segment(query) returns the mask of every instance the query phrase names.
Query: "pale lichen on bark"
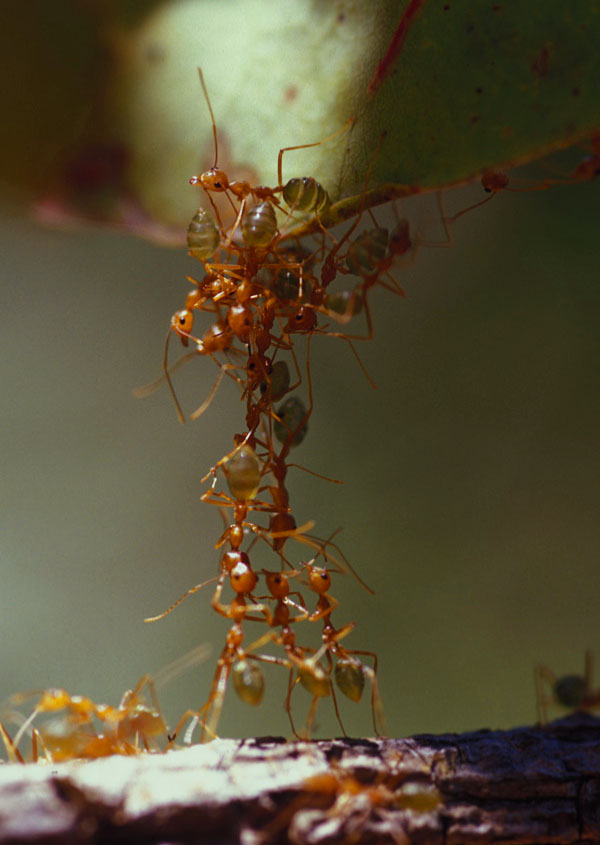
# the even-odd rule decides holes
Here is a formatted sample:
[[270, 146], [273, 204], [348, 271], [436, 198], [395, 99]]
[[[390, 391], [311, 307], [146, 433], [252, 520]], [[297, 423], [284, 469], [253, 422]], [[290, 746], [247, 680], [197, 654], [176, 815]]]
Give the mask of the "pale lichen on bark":
[[[125, 841], [151, 843], [174, 842], [271, 843], [364, 842], [464, 845], [468, 843], [510, 842], [514, 845], [588, 843], [600, 841], [600, 720], [584, 714], [577, 714], [546, 726], [434, 736], [422, 735], [406, 739], [346, 739], [291, 743], [276, 739], [222, 740], [162, 755], [112, 757], [94, 762], [2, 767], [0, 771], [0, 843], [19, 843], [68, 841], [86, 843]], [[414, 809], [422, 794], [428, 796], [420, 809]]]

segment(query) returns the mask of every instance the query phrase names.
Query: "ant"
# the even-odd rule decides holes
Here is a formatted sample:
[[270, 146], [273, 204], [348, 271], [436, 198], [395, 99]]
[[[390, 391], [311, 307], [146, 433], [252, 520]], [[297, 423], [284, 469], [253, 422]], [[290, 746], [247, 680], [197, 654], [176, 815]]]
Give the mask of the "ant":
[[497, 194], [505, 191], [518, 193], [544, 190], [557, 185], [573, 184], [592, 181], [600, 174], [600, 135], [593, 135], [590, 142], [591, 153], [587, 155], [579, 162], [568, 176], [564, 178], [552, 178], [543, 180], [540, 184], [531, 184], [524, 187], [516, 187], [510, 184], [511, 181], [507, 173], [499, 170], [484, 169], [481, 174], [481, 184], [483, 189], [489, 196], [463, 209], [451, 217], [446, 219], [446, 223], [453, 223], [468, 212], [487, 203]]
[[[589, 649], [585, 653], [583, 675], [570, 675], [558, 677], [545, 665], [537, 665], [535, 669], [535, 679], [538, 720], [542, 726], [548, 722], [548, 705], [557, 705], [574, 710], [585, 711], [600, 708], [600, 689], [594, 689], [592, 683], [592, 655]], [[549, 696], [544, 689], [544, 685], [550, 687], [551, 692]]]
[[[344, 649], [339, 642], [354, 629], [354, 622], [336, 630], [329, 617], [337, 602], [329, 593], [310, 585], [310, 577], [317, 578], [314, 557], [311, 563], [297, 569], [283, 552], [287, 540], [292, 538], [327, 556], [326, 560], [340, 572], [351, 572], [368, 591], [331, 538], [324, 542], [308, 533], [314, 524], [311, 520], [298, 527], [291, 510], [285, 476], [294, 466], [330, 481], [336, 481], [288, 461], [291, 449], [300, 445], [306, 435], [314, 406], [310, 365], [311, 340], [316, 333], [344, 338], [356, 355], [350, 336], [318, 324], [321, 313], [329, 314], [322, 271], [320, 284], [315, 274], [315, 262], [322, 260], [326, 248], [320, 244], [311, 252], [298, 242], [292, 243], [279, 226], [277, 211], [287, 205], [288, 221], [294, 214], [310, 214], [318, 221], [331, 203], [325, 189], [312, 177], [291, 179], [283, 185], [283, 153], [320, 144], [308, 144], [279, 149], [276, 188], [230, 180], [218, 166], [218, 133], [202, 70], [199, 77], [211, 118], [215, 157], [213, 167], [190, 180], [203, 188], [215, 214], [199, 208], [187, 229], [190, 255], [202, 263], [205, 273], [200, 281], [187, 277], [193, 285], [183, 307], [172, 316], [164, 347], [162, 380], [167, 381], [180, 421], [184, 419], [170, 376], [180, 364], [199, 354], [213, 358], [220, 371], [208, 397], [190, 417], [196, 420], [210, 405], [225, 374], [238, 384], [245, 404], [246, 431], [234, 436], [234, 447], [213, 466], [201, 481], [214, 477], [200, 500], [234, 512], [214, 548], [226, 547], [216, 576], [190, 589], [162, 613], [146, 622], [163, 618], [188, 597], [209, 584], [217, 582], [211, 603], [214, 610], [231, 622], [215, 671], [206, 703], [199, 710], [186, 710], [169, 741], [169, 747], [191, 718], [183, 738], [189, 743], [198, 724], [201, 726], [201, 741], [216, 736], [226, 690], [231, 679], [238, 696], [253, 706], [261, 702], [265, 686], [260, 664], [280, 664], [290, 672], [285, 704], [293, 733], [298, 736], [291, 711], [292, 690], [300, 682], [313, 695], [305, 731], [310, 733], [319, 699], [332, 694], [337, 719], [344, 732], [331, 680], [335, 680], [341, 692], [354, 700], [361, 698], [365, 677], [370, 679], [373, 719], [377, 731], [376, 710], [381, 713], [376, 679], [377, 657], [370, 652]], [[341, 270], [341, 260], [351, 263], [354, 254], [361, 280], [361, 295], [386, 273], [395, 257], [414, 249], [409, 231], [399, 230], [389, 239], [385, 230], [383, 252], [376, 250], [371, 233], [338, 257], [354, 226], [329, 254], [329, 267]], [[256, 597], [258, 577], [250, 565], [249, 551], [262, 538], [280, 558], [282, 572], [264, 571], [270, 596]], [[323, 619], [322, 645], [317, 650], [297, 643], [293, 623]], [[311, 614], [300, 591], [290, 591], [289, 579], [309, 573], [309, 588], [318, 593], [317, 610]], [[294, 392], [304, 381], [294, 345], [302, 335], [306, 336], [306, 404]], [[244, 622], [266, 623], [269, 631], [249, 646], [244, 645]], [[175, 334], [184, 347], [195, 344], [195, 352], [184, 354], [169, 367], [169, 344]], [[235, 215], [234, 223], [225, 227], [214, 199], [223, 194]], [[203, 334], [193, 327], [199, 311], [208, 314], [212, 323]], [[281, 656], [262, 654], [262, 646], [270, 642], [284, 650]], [[225, 476], [228, 492], [216, 489], [219, 467]], [[235, 594], [228, 604], [221, 599], [227, 582]], [[359, 661], [358, 654], [372, 657], [373, 669]], [[297, 377], [293, 378], [284, 356], [290, 356]], [[259, 524], [252, 515], [264, 513], [268, 524]], [[241, 550], [247, 535], [255, 535], [246, 551]], [[352, 121], [330, 138], [339, 135]], [[391, 288], [398, 284], [381, 282]]]
[[[296, 211], [317, 216], [330, 205], [329, 196], [321, 184], [311, 177], [294, 178], [283, 184], [282, 163], [284, 153], [318, 146], [338, 136], [354, 123], [354, 118], [350, 118], [342, 128], [321, 141], [282, 148], [279, 152], [277, 172], [278, 183], [275, 188], [264, 186], [253, 186], [246, 181], [230, 181], [226, 173], [218, 167], [218, 138], [213, 110], [202, 71], [199, 67], [198, 74], [211, 119], [215, 156], [212, 168], [190, 179], [190, 184], [202, 186], [225, 235], [219, 212], [212, 195], [216, 193], [225, 195], [234, 211], [236, 211], [235, 201], [239, 203], [235, 220], [226, 240], [227, 245], [231, 244], [233, 236], [242, 221], [242, 234], [247, 245], [253, 247], [266, 247], [276, 235], [276, 220], [273, 206], [280, 207], [279, 193], [290, 210], [289, 216]], [[248, 197], [254, 199], [257, 210], [243, 223], [243, 218]], [[257, 242], [254, 236], [260, 231]]]
[[198, 710], [187, 710], [181, 717], [168, 743], [171, 748], [186, 722], [193, 718], [185, 734], [184, 741], [190, 744], [196, 724], [201, 723], [201, 742], [215, 738], [229, 678], [233, 672], [234, 686], [239, 696], [246, 704], [259, 705], [264, 692], [264, 680], [259, 668], [255, 664], [251, 666], [250, 661], [285, 664], [279, 657], [254, 653], [254, 645], [245, 650], [242, 646], [244, 637], [243, 622], [247, 620], [261, 621], [265, 620], [270, 623], [272, 616], [269, 607], [253, 599], [252, 594], [258, 579], [244, 554], [245, 560], [235, 565], [230, 574], [230, 583], [236, 594], [230, 604], [222, 604], [221, 599], [224, 578], [221, 576], [210, 605], [221, 615], [233, 621], [227, 634], [224, 647], [218, 660], [207, 702]]
[[[344, 648], [340, 641], [355, 629], [355, 622], [348, 623], [338, 630], [331, 621], [331, 614], [339, 603], [329, 592], [331, 585], [331, 576], [326, 567], [315, 566], [316, 557], [303, 565], [307, 574], [309, 588], [319, 596], [315, 610], [309, 617], [310, 621], [323, 620], [322, 641], [323, 645], [317, 653], [317, 657], [324, 654], [332, 671], [332, 656], [337, 659], [333, 671], [335, 681], [340, 691], [354, 702], [360, 701], [364, 688], [365, 678], [369, 678], [371, 686], [371, 707], [374, 731], [377, 736], [381, 736], [377, 721], [385, 733], [382, 704], [377, 681], [377, 657], [373, 652]], [[357, 656], [369, 656], [373, 662], [373, 667], [365, 665]], [[341, 724], [335, 692], [333, 692], [334, 705], [339, 723]], [[325, 548], [322, 553], [326, 556]]]
[[[54, 762], [76, 758], [95, 758], [115, 754], [134, 754], [138, 752], [140, 742], [146, 751], [157, 750], [157, 740], [166, 737], [167, 729], [160, 710], [152, 677], [145, 674], [134, 689], [125, 692], [118, 707], [94, 703], [92, 699], [77, 695], [72, 696], [64, 689], [50, 689], [43, 692], [30, 716], [24, 721], [14, 739], [13, 746], [17, 749], [23, 737], [40, 714], [61, 712], [61, 717], [38, 729], [33, 735], [42, 746], [48, 758]], [[149, 690], [152, 706], [148, 705], [141, 694], [144, 687]], [[16, 704], [31, 695], [12, 696], [11, 703]], [[102, 725], [104, 732], [99, 734], [95, 726], [96, 721]], [[37, 758], [37, 747], [33, 753]]]
[[[382, 809], [393, 812], [402, 811], [419, 814], [435, 812], [443, 802], [442, 795], [432, 782], [419, 779], [403, 779], [401, 773], [387, 759], [385, 768], [374, 774], [365, 769], [358, 770], [331, 759], [326, 769], [309, 776], [299, 785], [298, 796], [292, 799], [259, 834], [259, 842], [278, 841], [285, 830], [285, 841], [318, 841], [324, 837], [346, 842], [365, 841], [368, 821]], [[397, 841], [406, 842], [406, 830], [400, 821]], [[377, 840], [372, 828], [372, 839]]]
[[[310, 736], [315, 714], [319, 699], [330, 695], [332, 690], [329, 675], [319, 661], [320, 655], [315, 655], [314, 649], [298, 646], [291, 624], [309, 618], [308, 612], [304, 606], [302, 597], [300, 603], [291, 600], [289, 578], [298, 575], [299, 571], [289, 573], [265, 571], [267, 587], [271, 597], [275, 602], [275, 608], [267, 621], [271, 628], [280, 628], [279, 632], [272, 630], [268, 632], [250, 646], [251, 651], [272, 642], [282, 647], [286, 660], [275, 660], [289, 669], [288, 688], [284, 704], [294, 736], [298, 739], [304, 738], [296, 729], [291, 708], [291, 695], [296, 684], [300, 682], [312, 696], [312, 700], [305, 730], [306, 737]], [[294, 617], [289, 616], [291, 607], [298, 609], [300, 613]]]

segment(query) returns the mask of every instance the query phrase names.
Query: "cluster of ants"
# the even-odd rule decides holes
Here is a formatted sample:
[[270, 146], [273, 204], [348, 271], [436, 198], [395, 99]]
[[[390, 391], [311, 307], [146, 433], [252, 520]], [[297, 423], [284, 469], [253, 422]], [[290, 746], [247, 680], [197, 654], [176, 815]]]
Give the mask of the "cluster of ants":
[[[376, 285], [402, 297], [405, 293], [390, 271], [399, 259], [409, 263], [424, 241], [413, 235], [409, 221], [400, 217], [391, 231], [380, 226], [365, 202], [368, 174], [360, 208], [339, 240], [321, 223], [331, 204], [326, 190], [311, 176], [282, 181], [283, 153], [317, 144], [283, 148], [279, 153], [277, 187], [254, 186], [244, 181], [231, 181], [218, 166], [218, 138], [212, 109], [201, 71], [200, 79], [211, 116], [215, 149], [215, 166], [189, 181], [203, 189], [212, 211], [200, 207], [188, 227], [188, 253], [202, 264], [202, 279], [187, 278], [193, 285], [182, 308], [172, 316], [165, 344], [161, 379], [136, 392], [142, 397], [166, 381], [180, 421], [186, 420], [171, 377], [179, 366], [199, 356], [213, 360], [219, 370], [212, 390], [190, 418], [197, 419], [208, 409], [224, 377], [238, 384], [245, 410], [245, 430], [234, 435], [232, 449], [213, 466], [202, 480], [213, 479], [201, 500], [221, 509], [227, 526], [214, 546], [222, 552], [217, 576], [193, 587], [161, 614], [145, 621], [161, 620], [191, 594], [216, 581], [211, 606], [231, 622], [205, 705], [185, 712], [169, 735], [155, 692], [155, 679], [145, 675], [115, 708], [60, 690], [46, 690], [27, 719], [16, 710], [27, 696], [14, 696], [3, 717], [22, 721], [14, 739], [0, 722], [0, 733], [10, 760], [24, 762], [19, 746], [23, 736], [30, 736], [34, 761], [41, 751], [49, 761], [171, 748], [184, 729], [184, 741], [189, 744], [198, 725], [202, 742], [215, 737], [229, 680], [242, 701], [253, 706], [261, 702], [265, 686], [261, 663], [284, 667], [288, 678], [284, 705], [294, 737], [310, 737], [320, 699], [331, 698], [338, 723], [345, 736], [337, 693], [358, 703], [368, 680], [373, 728], [378, 737], [385, 731], [374, 652], [345, 647], [346, 637], [354, 631], [354, 621], [337, 626], [331, 618], [339, 603], [332, 593], [332, 572], [351, 573], [365, 590], [372, 592], [350, 565], [331, 535], [326, 541], [312, 535], [313, 521], [297, 526], [286, 485], [291, 452], [304, 441], [313, 409], [309, 346], [316, 334], [336, 337], [348, 344], [362, 368], [353, 341], [370, 339], [374, 333], [368, 298]], [[562, 684], [545, 669], [538, 674], [538, 702], [548, 703], [540, 686], [547, 681], [560, 703], [586, 708], [597, 703], [587, 662], [586, 674], [575, 691], [569, 682], [566, 700]], [[266, 543], [277, 558], [277, 569], [254, 571], [249, 554], [257, 541]], [[299, 731], [292, 712], [292, 694], [301, 685], [312, 697], [305, 726]], [[593, 156], [578, 168], [572, 182], [596, 175], [600, 160], [599, 142], [594, 143]], [[482, 187], [492, 195], [508, 188], [507, 176], [485, 172]], [[294, 564], [289, 554], [291, 540], [312, 551], [311, 560]], [[320, 623], [320, 645], [308, 646], [296, 630], [308, 631], [311, 623]], [[344, 327], [362, 312], [367, 331], [351, 335]], [[245, 646], [248, 623], [261, 623], [266, 631]], [[185, 349], [176, 363], [169, 364], [169, 346], [174, 337]], [[62, 713], [62, 718], [39, 729], [34, 722], [40, 714]], [[448, 225], [487, 199], [442, 219], [449, 243]], [[297, 233], [306, 231], [307, 218], [316, 232], [309, 246]], [[301, 367], [296, 344], [305, 338], [305, 363]], [[364, 216], [370, 216], [371, 226], [356, 233]], [[201, 331], [197, 327], [203, 315], [208, 315], [208, 326]], [[339, 277], [350, 282], [337, 289], [333, 284]], [[217, 489], [222, 476], [229, 490]], [[307, 402], [297, 393], [305, 385]], [[223, 596], [228, 587], [233, 592], [228, 602]], [[277, 653], [263, 653], [267, 645]], [[336, 135], [348, 130], [351, 120]]]
[[[163, 369], [180, 421], [185, 419], [170, 376], [179, 363], [199, 355], [213, 359], [219, 371], [211, 392], [190, 418], [196, 419], [206, 410], [225, 376], [237, 383], [245, 406], [245, 430], [235, 434], [233, 447], [203, 478], [213, 480], [201, 499], [225, 511], [226, 527], [215, 546], [222, 551], [211, 607], [231, 622], [205, 706], [185, 712], [175, 728], [171, 743], [190, 719], [184, 738], [189, 743], [196, 725], [201, 725], [201, 741], [215, 737], [228, 681], [243, 701], [254, 706], [262, 700], [265, 685], [261, 664], [279, 665], [288, 671], [288, 682], [284, 705], [294, 737], [310, 736], [319, 699], [331, 696], [338, 723], [345, 734], [335, 690], [357, 703], [369, 681], [373, 729], [378, 736], [383, 730], [383, 715], [377, 679], [377, 656], [369, 651], [346, 648], [342, 641], [356, 628], [353, 622], [337, 627], [331, 617], [339, 602], [332, 594], [332, 571], [352, 573], [365, 590], [372, 592], [351, 567], [332, 537], [324, 541], [310, 534], [313, 521], [298, 526], [291, 510], [287, 481], [291, 451], [304, 441], [313, 407], [309, 344], [316, 334], [342, 338], [356, 354], [352, 341], [363, 337], [331, 329], [331, 322], [343, 325], [362, 310], [367, 318], [367, 338], [373, 334], [368, 296], [377, 283], [400, 295], [404, 293], [389, 271], [396, 258], [414, 251], [408, 221], [400, 220], [392, 232], [377, 226], [351, 239], [360, 217], [338, 242], [324, 227], [310, 249], [293, 235], [292, 226], [310, 216], [317, 220], [331, 203], [324, 187], [311, 176], [282, 181], [283, 153], [300, 147], [283, 148], [278, 155], [278, 185], [273, 188], [232, 181], [218, 166], [217, 134], [209, 98], [200, 76], [211, 114], [215, 146], [215, 166], [190, 181], [203, 189], [213, 212], [199, 208], [187, 229], [189, 253], [202, 263], [204, 274], [201, 281], [188, 277], [194, 286], [181, 309], [172, 318], [165, 345]], [[292, 711], [292, 695], [298, 684], [310, 693], [311, 703], [304, 731], [297, 730]], [[254, 571], [249, 554], [256, 541], [264, 541], [277, 556], [277, 569]], [[302, 623], [321, 623], [320, 646], [308, 646], [296, 633]], [[314, 552], [310, 561], [292, 564], [288, 550], [293, 539]], [[169, 367], [169, 344], [173, 336], [192, 350]], [[245, 646], [247, 622], [262, 622], [267, 632]], [[211, 581], [193, 587], [163, 613], [147, 621], [159, 620]], [[353, 286], [334, 292], [330, 286], [339, 274], [353, 278]], [[194, 330], [200, 314], [209, 314], [209, 325], [203, 334]], [[298, 338], [306, 338], [305, 364], [301, 367], [297, 349]], [[217, 489], [221, 471], [229, 491]], [[227, 603], [222, 598], [227, 586], [234, 593]], [[277, 654], [262, 653], [267, 643], [275, 647]], [[302, 384], [306, 386], [307, 402], [297, 394]], [[261, 574], [266, 592], [259, 595]], [[313, 602], [301, 588], [314, 595]], [[264, 514], [266, 525], [257, 521]]]

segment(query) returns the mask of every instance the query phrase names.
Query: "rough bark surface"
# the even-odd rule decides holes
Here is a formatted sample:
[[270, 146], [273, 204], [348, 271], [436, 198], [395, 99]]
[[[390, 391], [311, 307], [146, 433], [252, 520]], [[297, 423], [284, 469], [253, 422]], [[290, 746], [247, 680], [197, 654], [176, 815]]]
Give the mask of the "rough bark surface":
[[346, 842], [463, 845], [470, 843], [505, 842], [517, 845], [600, 842], [600, 720], [585, 714], [577, 714], [546, 726], [439, 736], [420, 735], [407, 739], [351, 739], [290, 743], [278, 739], [222, 740], [162, 755], [144, 755], [58, 764], [3, 765], [0, 769], [0, 843], [172, 843], [323, 843]]

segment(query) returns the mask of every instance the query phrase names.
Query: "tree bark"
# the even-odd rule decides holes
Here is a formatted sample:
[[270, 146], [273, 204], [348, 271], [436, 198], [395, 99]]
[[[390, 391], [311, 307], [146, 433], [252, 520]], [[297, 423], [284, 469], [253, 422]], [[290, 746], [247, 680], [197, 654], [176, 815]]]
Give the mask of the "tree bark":
[[434, 736], [422, 735], [406, 739], [343, 739], [288, 743], [281, 739], [221, 740], [168, 753], [53, 764], [4, 765], [0, 769], [0, 844], [9, 843], [181, 843], [337, 843], [424, 843], [436, 845], [501, 842], [517, 845], [600, 842], [600, 719], [581, 712], [546, 726]]

